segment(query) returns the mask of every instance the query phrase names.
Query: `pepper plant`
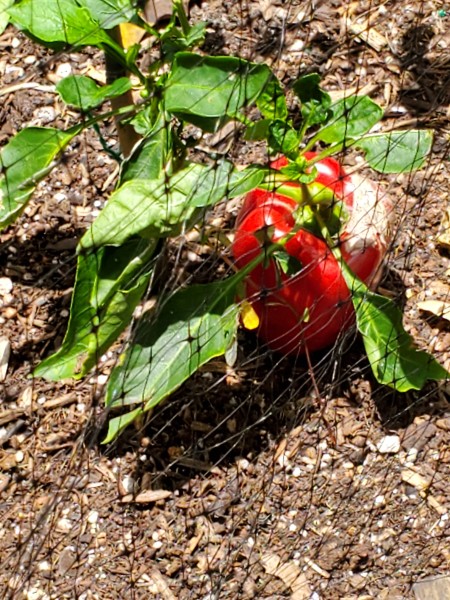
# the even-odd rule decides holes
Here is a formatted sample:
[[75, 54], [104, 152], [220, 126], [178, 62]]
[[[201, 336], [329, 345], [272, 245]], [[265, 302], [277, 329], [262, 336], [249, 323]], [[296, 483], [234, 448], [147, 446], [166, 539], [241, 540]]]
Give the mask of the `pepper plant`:
[[[309, 229], [333, 253], [352, 296], [356, 319], [376, 380], [397, 390], [420, 389], [427, 380], [445, 379], [449, 373], [425, 352], [417, 350], [402, 325], [402, 315], [391, 300], [372, 292], [346, 264], [335, 236], [345, 218], [345, 206], [333, 189], [320, 183], [323, 160], [350, 147], [361, 151], [370, 167], [382, 173], [403, 172], [421, 168], [432, 146], [432, 133], [426, 130], [371, 132], [384, 115], [382, 109], [366, 95], [352, 95], [336, 102], [321, 88], [318, 74], [301, 76], [292, 86], [300, 107], [300, 125], [293, 124], [283, 87], [269, 67], [232, 56], [209, 56], [193, 49], [202, 45], [206, 23], [189, 24], [180, 0], [173, 1], [173, 15], [167, 27], [157, 29], [144, 21], [143, 13], [128, 0], [22, 0], [8, 9], [9, 21], [36, 41], [53, 48], [95, 46], [104, 50], [106, 61], [119, 66], [124, 75], [101, 86], [85, 75], [69, 75], [56, 86], [63, 101], [84, 115], [79, 124], [66, 130], [44, 127], [25, 127], [0, 150], [0, 226], [6, 227], [22, 214], [38, 182], [49, 173], [73, 138], [86, 128], [116, 116], [139, 141], [121, 155], [118, 182], [105, 207], [79, 241], [77, 252], [77, 268], [68, 326], [61, 348], [38, 365], [33, 376], [54, 380], [84, 377], [129, 325], [137, 306], [152, 288], [155, 266], [166, 242], [204, 221], [207, 211], [219, 203], [257, 190], [281, 192], [297, 202], [292, 230], [275, 240], [261, 241], [261, 250], [227, 278], [160, 294], [156, 306], [135, 320], [132, 335], [108, 380], [105, 402], [109, 409], [129, 412], [111, 417], [105, 443], [112, 440], [135, 419], [165, 399], [211, 358], [233, 353], [241, 312], [250, 309], [242, 289], [253, 271], [275, 257], [279, 264], [289, 262], [288, 242], [296, 232]], [[240, 170], [225, 157], [210, 156], [202, 162], [194, 159], [188, 143], [192, 125], [203, 133], [215, 132], [232, 120], [238, 123], [246, 140], [265, 140], [270, 157], [284, 156], [282, 166], [252, 165]], [[140, 68], [141, 43], [120, 44], [130, 24], [146, 33], [154, 60], [146, 72]], [[141, 93], [139, 102], [117, 103], [116, 99], [131, 98], [130, 91]], [[105, 101], [111, 101], [113, 109], [101, 112]], [[302, 269], [297, 263], [293, 276]], [[264, 238], [266, 226], [258, 233]]]

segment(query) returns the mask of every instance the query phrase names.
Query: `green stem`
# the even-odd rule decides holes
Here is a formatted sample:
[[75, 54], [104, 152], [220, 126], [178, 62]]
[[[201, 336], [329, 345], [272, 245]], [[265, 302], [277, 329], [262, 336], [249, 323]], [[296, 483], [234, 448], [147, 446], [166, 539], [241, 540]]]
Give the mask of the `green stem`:
[[184, 35], [187, 36], [191, 30], [188, 19], [183, 5], [182, 0], [173, 0], [173, 11], [177, 16], [181, 26]]

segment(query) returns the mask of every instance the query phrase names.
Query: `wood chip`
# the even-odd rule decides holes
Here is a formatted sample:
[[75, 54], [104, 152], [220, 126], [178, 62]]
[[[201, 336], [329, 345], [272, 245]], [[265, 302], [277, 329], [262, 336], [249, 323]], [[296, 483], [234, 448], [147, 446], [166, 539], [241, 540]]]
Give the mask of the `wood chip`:
[[282, 562], [278, 555], [271, 553], [265, 553], [260, 559], [265, 571], [269, 574], [281, 579], [286, 586], [292, 590], [291, 600], [307, 600], [311, 595], [312, 591], [305, 575], [293, 561]]
[[387, 44], [387, 39], [366, 21], [360, 22], [354, 22], [348, 21], [347, 26], [348, 30], [362, 41], [378, 52], [382, 50]]
[[417, 302], [417, 306], [420, 310], [431, 313], [440, 318], [450, 321], [450, 302], [447, 302], [435, 300], [426, 300], [426, 301]]
[[442, 576], [429, 579], [413, 584], [412, 589], [414, 593], [416, 600], [442, 600], [446, 598], [450, 598], [450, 576]]
[[129, 494], [123, 497], [121, 500], [122, 503], [139, 503], [141, 504], [155, 502], [166, 499], [172, 495], [172, 492], [168, 490], [147, 490], [135, 496]]
[[157, 568], [153, 567], [150, 572], [149, 575], [152, 580], [153, 581], [162, 600], [176, 600], [176, 598], [170, 589], [166, 581], [166, 580]]
[[5, 337], [1, 337], [0, 340], [0, 382], [5, 381], [7, 372], [10, 354], [10, 348], [11, 348], [9, 340]]
[[450, 208], [448, 208], [444, 213], [442, 218], [441, 231], [437, 237], [438, 244], [446, 248], [450, 248]]
[[412, 469], [406, 469], [401, 472], [402, 481], [415, 488], [420, 491], [424, 491], [428, 489], [430, 485], [429, 481], [421, 475]]

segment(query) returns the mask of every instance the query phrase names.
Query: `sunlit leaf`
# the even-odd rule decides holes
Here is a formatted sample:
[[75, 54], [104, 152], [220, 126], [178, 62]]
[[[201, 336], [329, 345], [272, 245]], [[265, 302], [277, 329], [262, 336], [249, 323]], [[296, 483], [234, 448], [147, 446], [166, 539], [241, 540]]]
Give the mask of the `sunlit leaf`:
[[366, 96], [350, 96], [341, 100], [330, 106], [332, 116], [327, 123], [317, 134], [317, 139], [321, 140], [327, 143], [336, 143], [341, 142], [349, 138], [356, 138], [368, 132], [383, 116], [383, 112], [380, 106]]
[[376, 170], [385, 173], [399, 173], [412, 171], [421, 168], [424, 164], [427, 156], [431, 150], [433, 139], [433, 133], [429, 130], [411, 130], [407, 131], [395, 131], [384, 134], [374, 134], [355, 141], [355, 145], [365, 151], [365, 157], [370, 166]]
[[107, 247], [78, 257], [76, 280], [71, 303], [69, 325], [61, 347], [57, 352], [45, 360], [36, 368], [34, 375], [55, 381], [68, 378], [78, 378], [83, 376], [91, 369], [129, 323], [134, 310], [146, 289], [152, 272], [151, 258], [156, 244], [150, 244], [145, 240], [134, 239], [119, 248]]
[[76, 75], [72, 75], [63, 79], [57, 84], [56, 89], [65, 103], [85, 111], [87, 111], [101, 105], [105, 100], [122, 95], [132, 88], [131, 81], [126, 77], [116, 79], [112, 84], [101, 86], [97, 85], [94, 80], [88, 77]]
[[53, 161], [69, 142], [73, 138], [74, 134], [50, 128], [31, 127], [22, 130], [7, 143], [0, 151], [0, 228], [6, 226], [11, 223], [22, 213], [38, 182], [47, 175]]

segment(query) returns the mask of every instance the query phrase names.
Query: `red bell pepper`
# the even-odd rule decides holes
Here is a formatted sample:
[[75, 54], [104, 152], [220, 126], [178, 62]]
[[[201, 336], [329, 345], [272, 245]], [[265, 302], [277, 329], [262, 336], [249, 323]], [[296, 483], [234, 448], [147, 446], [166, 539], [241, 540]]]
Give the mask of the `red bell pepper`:
[[[257, 265], [245, 279], [245, 296], [258, 316], [258, 334], [273, 349], [289, 355], [320, 349], [332, 345], [340, 333], [350, 326], [355, 317], [350, 294], [338, 263], [324, 239], [301, 227], [284, 245], [285, 256], [294, 258], [297, 270], [294, 275], [286, 273], [275, 253]], [[367, 284], [373, 286], [377, 283], [381, 264], [389, 242], [389, 223], [392, 207], [386, 197], [382, 197], [378, 187], [355, 176], [348, 176], [336, 159], [326, 158], [316, 163], [317, 177], [307, 188], [313, 203], [315, 194], [325, 187], [337, 201], [341, 201], [349, 214], [349, 219], [339, 232], [342, 256], [354, 273]], [[296, 225], [294, 212], [298, 207], [296, 200], [280, 193], [257, 189], [247, 194], [237, 220], [237, 226], [232, 250], [238, 268], [242, 268], [272, 244], [286, 237]], [[273, 168], [280, 169], [288, 163], [284, 157], [271, 164]], [[304, 153], [308, 161], [315, 157], [315, 153]], [[299, 183], [289, 182], [292, 187]]]

